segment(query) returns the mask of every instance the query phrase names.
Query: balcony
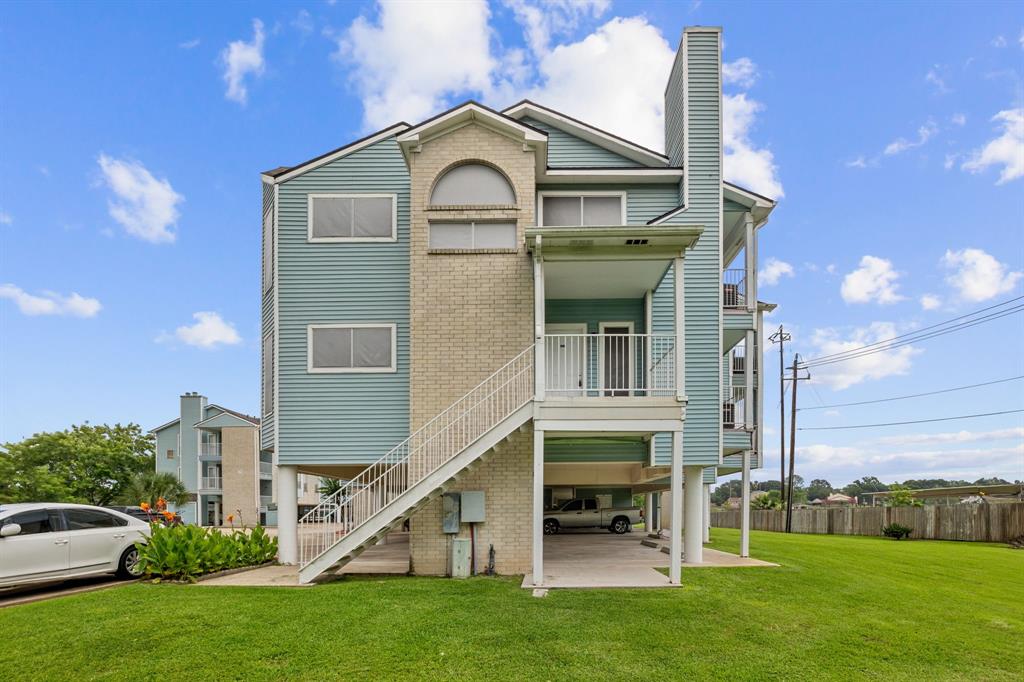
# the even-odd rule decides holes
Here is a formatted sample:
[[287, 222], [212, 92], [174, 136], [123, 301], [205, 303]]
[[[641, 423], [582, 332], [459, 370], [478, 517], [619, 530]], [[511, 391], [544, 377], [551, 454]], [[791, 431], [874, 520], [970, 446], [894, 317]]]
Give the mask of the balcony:
[[206, 490], [222, 490], [222, 478], [219, 476], [203, 476], [201, 479], [201, 489]]
[[273, 497], [270, 495], [259, 495], [259, 503], [261, 508], [267, 508], [273, 504]]
[[199, 450], [199, 457], [204, 458], [217, 459], [221, 458], [221, 443], [217, 442], [201, 442]]
[[545, 392], [552, 398], [607, 397], [674, 397], [676, 389], [675, 350], [675, 336], [663, 334], [545, 334]]
[[746, 308], [747, 304], [747, 281], [746, 270], [742, 269], [728, 269], [723, 271], [722, 276], [722, 280], [723, 294], [722, 299], [724, 308], [735, 309]]
[[259, 461], [259, 473], [261, 477], [272, 477], [273, 473], [273, 463], [271, 462]]
[[722, 416], [722, 424], [724, 429], [729, 429], [742, 430], [746, 429], [747, 413], [746, 388], [733, 386], [727, 393], [730, 397], [723, 401]]

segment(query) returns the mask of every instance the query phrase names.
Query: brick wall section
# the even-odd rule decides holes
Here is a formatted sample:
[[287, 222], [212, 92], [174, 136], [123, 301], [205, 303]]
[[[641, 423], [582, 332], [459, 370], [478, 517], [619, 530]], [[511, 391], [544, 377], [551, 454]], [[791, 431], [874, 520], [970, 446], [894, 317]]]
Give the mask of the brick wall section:
[[[464, 476], [450, 491], [485, 491], [485, 522], [477, 524], [476, 558], [478, 571], [483, 572], [487, 566], [489, 546], [494, 545], [496, 572], [500, 574], [523, 574], [531, 571], [532, 543], [531, 508], [532, 486], [532, 428], [523, 433], [517, 432], [476, 469]], [[418, 575], [446, 575], [450, 549], [449, 536], [441, 532], [442, 502], [440, 498], [432, 501], [410, 521], [411, 570]], [[457, 537], [470, 538], [470, 526], [463, 523]]]
[[235, 516], [235, 524], [255, 525], [259, 520], [257, 493], [257, 429], [248, 427], [226, 427], [221, 429], [222, 474], [223, 496], [223, 514], [225, 521], [229, 514]]
[[[477, 124], [469, 124], [423, 144], [421, 151], [410, 154], [411, 198], [410, 288], [411, 292], [411, 426], [414, 430], [454, 402], [533, 342], [533, 293], [532, 264], [524, 244], [524, 229], [535, 224], [535, 152], [524, 151], [523, 144]], [[459, 485], [462, 490], [484, 490], [487, 521], [480, 525], [479, 565], [486, 565], [486, 546], [494, 543], [499, 573], [521, 573], [530, 569], [530, 501], [532, 473], [532, 435], [518, 434]], [[517, 199], [516, 207], [479, 207], [431, 209], [428, 201], [435, 182], [442, 173], [460, 162], [484, 161], [502, 171], [512, 183]], [[517, 251], [506, 253], [428, 253], [428, 224], [430, 220], [517, 220]], [[444, 574], [446, 566], [447, 538], [441, 531], [440, 500], [436, 500], [411, 519], [411, 549], [414, 571], [423, 574]]]

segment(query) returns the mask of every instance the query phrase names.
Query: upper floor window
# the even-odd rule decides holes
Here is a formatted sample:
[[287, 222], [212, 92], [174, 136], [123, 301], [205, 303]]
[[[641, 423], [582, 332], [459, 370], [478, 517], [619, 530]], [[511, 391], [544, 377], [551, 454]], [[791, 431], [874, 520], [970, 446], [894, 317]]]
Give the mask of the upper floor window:
[[514, 191], [510, 183], [502, 173], [486, 164], [470, 163], [457, 166], [446, 172], [436, 183], [432, 192], [430, 201], [430, 205], [515, 205], [516, 201]]
[[501, 250], [515, 250], [517, 246], [516, 239], [516, 222], [488, 223], [469, 222], [461, 223], [441, 223], [431, 222], [429, 226], [429, 249], [434, 250], [467, 250], [478, 251]]
[[396, 194], [309, 194], [308, 199], [308, 240], [316, 242], [351, 242], [396, 241], [397, 207]]
[[310, 325], [308, 329], [308, 371], [312, 373], [345, 373], [394, 372], [396, 368], [396, 326], [392, 324], [330, 324]]
[[540, 226], [605, 226], [622, 225], [626, 224], [625, 207], [625, 193], [565, 194], [552, 194], [540, 193]]

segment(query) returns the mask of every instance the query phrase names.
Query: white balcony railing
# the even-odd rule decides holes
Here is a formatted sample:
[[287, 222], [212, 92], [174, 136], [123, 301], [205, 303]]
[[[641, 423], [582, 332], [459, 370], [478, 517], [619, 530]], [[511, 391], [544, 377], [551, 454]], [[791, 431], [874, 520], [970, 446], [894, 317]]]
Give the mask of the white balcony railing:
[[630, 396], [637, 397], [674, 396], [676, 387], [675, 356], [675, 336], [662, 334], [551, 334], [545, 335], [545, 392], [553, 397], [607, 397]]
[[222, 478], [219, 476], [204, 476], [201, 480], [201, 488], [207, 490], [218, 490], [222, 489]]
[[746, 414], [747, 408], [746, 393], [746, 387], [734, 387], [728, 392], [729, 397], [723, 401], [722, 421], [724, 429], [744, 429], [746, 426]]
[[217, 442], [204, 442], [200, 444], [200, 448], [199, 453], [201, 457], [221, 457], [221, 443]]
[[728, 269], [723, 271], [722, 276], [723, 298], [723, 307], [728, 308], [741, 308], [746, 306], [746, 289], [747, 285], [746, 270], [742, 269]]
[[261, 475], [266, 475], [270, 476], [273, 472], [273, 462], [265, 462], [261, 461], [259, 464], [259, 471]]

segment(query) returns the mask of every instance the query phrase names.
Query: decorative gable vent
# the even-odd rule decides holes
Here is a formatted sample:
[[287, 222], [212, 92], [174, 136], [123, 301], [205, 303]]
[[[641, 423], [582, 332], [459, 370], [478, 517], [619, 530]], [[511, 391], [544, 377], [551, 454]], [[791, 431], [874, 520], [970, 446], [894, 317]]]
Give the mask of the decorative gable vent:
[[625, 241], [625, 245], [632, 246], [639, 246], [648, 244], [648, 239], [628, 239]]

